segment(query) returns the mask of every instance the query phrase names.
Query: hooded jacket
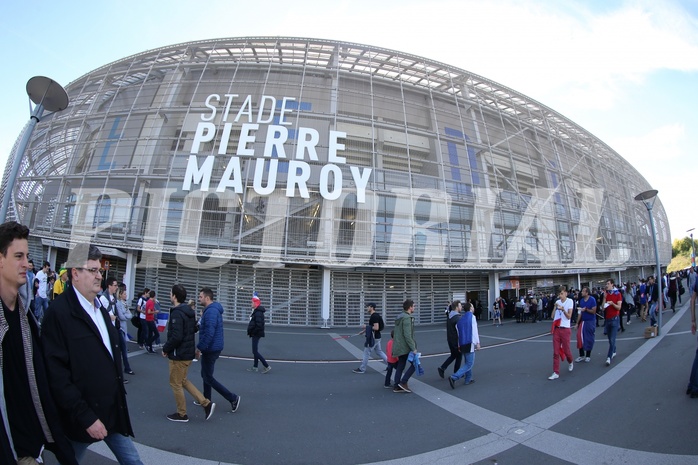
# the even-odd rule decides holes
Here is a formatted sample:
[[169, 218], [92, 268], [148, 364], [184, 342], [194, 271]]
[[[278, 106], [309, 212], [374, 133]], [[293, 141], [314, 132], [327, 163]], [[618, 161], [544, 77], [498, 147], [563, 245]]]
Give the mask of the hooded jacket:
[[399, 357], [408, 353], [416, 350], [416, 343], [414, 337], [414, 331], [413, 316], [408, 313], [403, 311], [396, 319], [394, 331], [394, 341], [392, 351], [393, 356]]
[[459, 311], [452, 310], [449, 314], [447, 322], [447, 341], [450, 349], [453, 349], [457, 350], [459, 346], [458, 343], [458, 333], [456, 327], [456, 325], [463, 315]]
[[194, 311], [187, 303], [182, 303], [171, 309], [168, 323], [167, 340], [162, 349], [163, 353], [167, 353], [168, 359], [173, 360], [192, 361], [195, 357], [195, 346], [196, 316]]
[[250, 321], [248, 325], [247, 332], [248, 336], [253, 337], [264, 337], [265, 335], [264, 331], [265, 321], [265, 309], [260, 303], [254, 310], [251, 316]]
[[196, 348], [203, 353], [212, 352], [220, 352], [224, 346], [223, 322], [222, 317], [224, 311], [222, 305], [218, 302], [214, 301], [205, 308], [200, 322], [199, 341]]

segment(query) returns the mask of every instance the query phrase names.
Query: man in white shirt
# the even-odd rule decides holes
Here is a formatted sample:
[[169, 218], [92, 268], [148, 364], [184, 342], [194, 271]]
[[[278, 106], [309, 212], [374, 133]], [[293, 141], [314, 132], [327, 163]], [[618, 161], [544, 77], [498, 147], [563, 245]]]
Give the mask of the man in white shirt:
[[567, 290], [566, 286], [560, 286], [559, 299], [555, 302], [554, 311], [554, 320], [552, 329], [553, 341], [553, 374], [547, 378], [553, 380], [559, 378], [560, 359], [564, 356], [569, 364], [568, 371], [573, 371], [573, 357], [570, 349], [571, 319], [573, 308], [573, 304], [572, 300], [567, 298]]
[[133, 436], [123, 383], [118, 331], [113, 325], [107, 311], [103, 309], [97, 296], [100, 290], [103, 271], [100, 265], [101, 252], [94, 245], [78, 244], [69, 254], [67, 266], [71, 286], [54, 300], [45, 316], [41, 336], [52, 393], [58, 407], [66, 434], [72, 443], [76, 458], [81, 461], [88, 446], [97, 441], [103, 441], [112, 451], [120, 464], [143, 465], [130, 436]]
[[107, 287], [106, 289], [99, 298], [101, 304], [107, 311], [113, 323], [118, 327], [116, 321], [117, 317], [116, 312], [116, 292], [118, 289], [118, 283], [115, 277], [111, 277], [106, 280]]
[[48, 282], [48, 274], [50, 270], [50, 264], [48, 261], [44, 261], [43, 265], [40, 271], [36, 274], [35, 279], [37, 279], [39, 283], [35, 300], [35, 307], [34, 309], [36, 318], [41, 321], [45, 312], [48, 308], [49, 302], [47, 290]]

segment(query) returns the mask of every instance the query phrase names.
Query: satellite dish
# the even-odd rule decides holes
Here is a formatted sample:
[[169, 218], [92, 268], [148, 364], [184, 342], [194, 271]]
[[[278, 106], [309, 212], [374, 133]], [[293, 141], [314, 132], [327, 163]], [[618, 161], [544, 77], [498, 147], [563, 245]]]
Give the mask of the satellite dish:
[[42, 105], [48, 111], [52, 112], [64, 110], [68, 105], [69, 100], [66, 92], [62, 86], [51, 79], [43, 76], [36, 76], [27, 81], [26, 90], [31, 101], [37, 105]]

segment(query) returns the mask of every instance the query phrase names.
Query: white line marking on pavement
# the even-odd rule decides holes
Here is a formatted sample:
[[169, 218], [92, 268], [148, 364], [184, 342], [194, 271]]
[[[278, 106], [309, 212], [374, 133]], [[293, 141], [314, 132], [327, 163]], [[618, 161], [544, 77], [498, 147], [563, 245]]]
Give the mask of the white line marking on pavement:
[[[371, 465], [405, 465], [431, 463], [440, 465], [470, 463], [483, 460], [520, 444], [546, 454], [575, 463], [590, 464], [604, 463], [611, 464], [621, 463], [648, 464], [695, 464], [696, 456], [662, 454], [651, 452], [631, 450], [584, 440], [549, 431], [550, 428], [567, 418], [605, 392], [629, 372], [666, 337], [687, 310], [685, 305], [662, 329], [661, 334], [643, 344], [605, 374], [574, 395], [574, 400], [568, 397], [521, 421], [502, 415], [461, 399], [420, 381], [414, 377], [410, 379], [410, 387], [413, 393], [441, 408], [475, 425], [490, 431], [487, 435], [448, 447], [413, 456], [380, 462]], [[338, 335], [332, 335], [342, 347], [359, 358], [364, 353]], [[541, 336], [535, 336], [526, 340], [512, 341], [503, 345], [535, 339]], [[564, 443], [564, 449], [557, 446]]]

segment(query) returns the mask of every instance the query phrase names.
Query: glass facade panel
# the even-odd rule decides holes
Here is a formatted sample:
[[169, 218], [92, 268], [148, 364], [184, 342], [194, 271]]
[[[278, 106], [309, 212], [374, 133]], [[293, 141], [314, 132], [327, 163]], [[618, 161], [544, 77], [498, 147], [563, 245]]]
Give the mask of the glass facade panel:
[[[622, 269], [654, 263], [647, 213], [632, 197], [651, 186], [634, 168], [603, 143], [565, 117], [517, 92], [464, 70], [405, 53], [353, 44], [309, 39], [238, 38], [166, 47], [126, 58], [76, 79], [67, 88], [71, 104], [67, 109], [44, 118], [33, 136], [18, 176], [12, 205], [39, 238], [70, 243], [78, 232], [107, 247], [140, 256], [144, 251], [169, 257], [177, 273], [186, 274], [187, 263], [226, 263], [216, 276], [237, 282], [246, 292], [259, 281], [283, 283], [292, 290], [283, 295], [273, 321], [285, 324], [309, 324], [320, 316], [297, 308], [322, 278], [317, 269], [341, 267], [374, 269], [380, 276], [358, 273], [332, 291], [331, 319], [354, 325], [362, 313], [342, 315], [339, 308], [361, 308], [354, 286], [367, 290], [367, 280], [385, 286], [385, 308], [399, 309], [404, 299], [426, 289], [444, 290], [433, 278], [446, 268], [454, 273], [486, 273], [526, 269], [571, 273], [583, 269]], [[668, 223], [660, 201], [655, 205], [661, 261], [668, 262], [671, 256]], [[234, 284], [225, 289], [232, 319], [245, 318], [248, 301]], [[265, 268], [251, 278], [239, 270], [256, 263]], [[152, 272], [136, 271], [137, 281], [154, 279]], [[432, 313], [420, 314], [420, 322], [433, 321]], [[384, 269], [402, 272], [401, 276], [382, 275]]]

